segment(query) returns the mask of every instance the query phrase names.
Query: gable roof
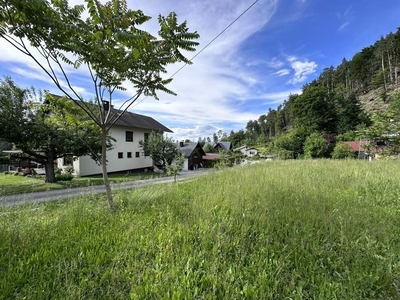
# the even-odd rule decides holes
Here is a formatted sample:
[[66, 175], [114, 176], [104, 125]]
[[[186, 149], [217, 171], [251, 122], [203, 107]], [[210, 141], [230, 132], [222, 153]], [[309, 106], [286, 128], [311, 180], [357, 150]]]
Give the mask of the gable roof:
[[218, 147], [219, 146], [225, 150], [230, 151], [228, 150], [232, 150], [232, 143], [230, 142], [219, 142], [215, 144], [214, 143], [214, 148]]
[[176, 144], [179, 151], [183, 154], [185, 158], [189, 158], [191, 156], [195, 149], [199, 149], [200, 151], [199, 155], [203, 156], [205, 153], [203, 149], [198, 142], [194, 142], [184, 143], [183, 144], [182, 146], [180, 142]]
[[[146, 129], [159, 132], [159, 131], [166, 132], [174, 132], [168, 128], [154, 119], [150, 117], [126, 111], [119, 110], [112, 108], [111, 109], [110, 115], [116, 114], [116, 117], [122, 113], [122, 116], [114, 124], [117, 125], [137, 128]], [[56, 99], [63, 97], [61, 96], [49, 93], [53, 97], [58, 98]], [[79, 100], [73, 100], [75, 102]]]
[[[116, 125], [139, 128], [152, 130], [155, 131], [170, 132], [174, 132], [168, 128], [154, 119], [150, 117], [126, 111], [122, 115], [116, 122], [115, 125]], [[117, 112], [118, 113], [122, 113], [122, 111], [119, 111], [115, 109], [112, 109], [111, 113]]]

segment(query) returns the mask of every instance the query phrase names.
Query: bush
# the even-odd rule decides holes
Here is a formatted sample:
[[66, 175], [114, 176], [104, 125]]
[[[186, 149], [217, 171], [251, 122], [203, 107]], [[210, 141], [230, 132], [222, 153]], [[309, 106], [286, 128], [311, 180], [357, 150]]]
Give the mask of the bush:
[[322, 158], [326, 152], [327, 144], [323, 134], [316, 132], [314, 132], [306, 138], [304, 146], [304, 157], [307, 158]]
[[73, 178], [72, 174], [67, 173], [65, 174], [60, 174], [55, 176], [57, 182], [58, 181], [69, 181], [73, 179]]
[[56, 175], [61, 175], [62, 171], [62, 169], [57, 167], [55, 167], [54, 170], [55, 175], [58, 176]]
[[349, 144], [342, 142], [338, 142], [340, 143], [337, 143], [332, 153], [332, 158], [337, 159], [344, 159], [355, 158], [355, 154]]
[[73, 166], [67, 166], [64, 170], [65, 173], [73, 175], [72, 174], [74, 173], [74, 169]]

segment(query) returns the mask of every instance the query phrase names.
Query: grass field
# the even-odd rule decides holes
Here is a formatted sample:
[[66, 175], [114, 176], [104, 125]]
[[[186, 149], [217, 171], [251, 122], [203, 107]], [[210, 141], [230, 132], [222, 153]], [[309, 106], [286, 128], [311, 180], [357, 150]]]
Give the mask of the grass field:
[[200, 177], [191, 181], [120, 192], [116, 194], [117, 213], [110, 214], [104, 196], [93, 196], [67, 201], [0, 209], [0, 299], [337, 299], [400, 299], [400, 197], [399, 162], [323, 161], [305, 161], [279, 161], [234, 168]]
[[[101, 175], [95, 176], [75, 178], [70, 181], [59, 181], [55, 183], [45, 183], [44, 178], [40, 176], [36, 178], [20, 176], [6, 175], [4, 173], [0, 173], [0, 195], [6, 195], [27, 193], [52, 190], [79, 187], [83, 187], [95, 185], [103, 185], [103, 180]], [[115, 183], [138, 180], [146, 179], [164, 176], [163, 174], [150, 172], [139, 172], [141, 173], [119, 174], [110, 174], [109, 179], [111, 183]]]

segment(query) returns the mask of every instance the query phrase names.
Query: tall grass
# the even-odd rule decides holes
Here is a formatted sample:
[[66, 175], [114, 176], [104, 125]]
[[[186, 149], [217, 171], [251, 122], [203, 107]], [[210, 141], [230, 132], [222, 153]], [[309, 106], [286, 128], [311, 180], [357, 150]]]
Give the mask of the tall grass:
[[120, 192], [115, 196], [118, 207], [117, 213], [110, 214], [101, 196], [92, 196], [68, 201], [31, 206], [7, 208], [0, 210], [0, 298], [51, 299], [325, 299], [400, 299], [400, 199], [398, 163], [390, 162], [326, 161], [291, 161], [268, 163], [235, 168], [201, 177], [188, 182]]

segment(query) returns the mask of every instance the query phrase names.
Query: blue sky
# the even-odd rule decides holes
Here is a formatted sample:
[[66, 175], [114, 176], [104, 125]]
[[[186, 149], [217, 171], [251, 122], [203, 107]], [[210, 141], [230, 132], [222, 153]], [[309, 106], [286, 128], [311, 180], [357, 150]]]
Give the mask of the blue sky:
[[[317, 77], [325, 67], [339, 65], [343, 58], [351, 59], [354, 54], [373, 43], [390, 32], [395, 32], [400, 25], [400, 1], [388, 0], [327, 1], [317, 0], [259, 0], [254, 6], [194, 60], [194, 64], [179, 71], [169, 87], [179, 95], [175, 96], [159, 93], [160, 101], [149, 98], [141, 98], [129, 111], [151, 116], [173, 130], [172, 138], [197, 140], [199, 136], [204, 137], [209, 136], [221, 129], [228, 133], [232, 129], [236, 131], [245, 127], [248, 121], [268, 112], [268, 108], [275, 108], [286, 99], [290, 93], [300, 93], [302, 86]], [[201, 36], [199, 50], [209, 42], [248, 7], [252, 4], [254, 0], [233, 1], [229, 0], [128, 0], [129, 8], [142, 10], [153, 19], [145, 25], [145, 29], [156, 35], [157, 28], [157, 14], [165, 15], [172, 11], [177, 12], [179, 21], [187, 20], [190, 31], [196, 30]], [[59, 93], [42, 71], [28, 58], [14, 50], [5, 41], [0, 40], [0, 76], [10, 75], [21, 87], [33, 86], [43, 89], [47, 89], [54, 93]], [[83, 70], [68, 68], [73, 84], [81, 95], [88, 99], [93, 96], [87, 75]], [[117, 98], [122, 100], [134, 92], [128, 83], [126, 94], [118, 94]], [[179, 69], [182, 65], [169, 66], [169, 76]], [[83, 2], [75, 0], [70, 4], [78, 4]], [[195, 54], [189, 53], [189, 58]]]

